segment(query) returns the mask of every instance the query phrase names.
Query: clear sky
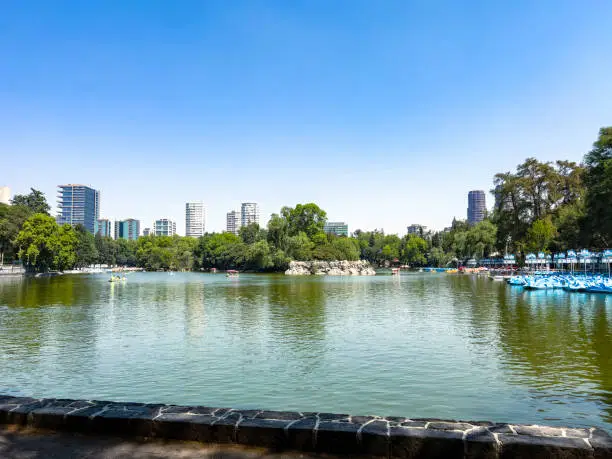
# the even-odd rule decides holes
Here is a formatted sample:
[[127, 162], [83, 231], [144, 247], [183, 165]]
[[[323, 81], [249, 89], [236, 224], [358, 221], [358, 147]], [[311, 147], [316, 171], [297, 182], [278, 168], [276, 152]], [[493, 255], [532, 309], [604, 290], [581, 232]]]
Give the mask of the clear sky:
[[468, 190], [490, 190], [494, 173], [512, 169], [524, 158], [580, 160], [595, 139], [600, 126], [612, 124], [612, 2], [608, 0], [515, 1], [233, 0], [206, 1], [124, 0], [92, 1], [4, 0], [0, 15], [0, 185], [9, 185], [15, 194], [26, 192], [31, 185], [42, 190], [54, 202], [58, 183], [85, 183], [102, 190], [101, 216], [114, 218], [137, 217], [147, 227], [155, 217], [175, 217], [180, 232], [184, 231], [184, 202], [203, 199], [207, 206], [207, 230], [224, 230], [226, 212], [249, 200], [260, 203], [263, 223], [282, 206], [314, 201], [326, 210], [331, 220], [347, 220], [351, 231], [357, 228], [405, 233], [406, 224], [419, 223], [438, 229], [448, 225], [454, 216], [465, 218]]

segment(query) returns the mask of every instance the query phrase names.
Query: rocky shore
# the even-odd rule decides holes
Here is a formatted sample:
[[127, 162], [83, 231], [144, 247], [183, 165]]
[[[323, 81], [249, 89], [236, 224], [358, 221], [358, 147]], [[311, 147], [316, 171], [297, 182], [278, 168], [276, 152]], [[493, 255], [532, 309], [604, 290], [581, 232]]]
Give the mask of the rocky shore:
[[289, 269], [285, 271], [285, 275], [330, 275], [335, 276], [356, 275], [367, 276], [377, 274], [368, 261], [361, 260], [359, 261], [345, 261], [294, 261], [290, 262]]

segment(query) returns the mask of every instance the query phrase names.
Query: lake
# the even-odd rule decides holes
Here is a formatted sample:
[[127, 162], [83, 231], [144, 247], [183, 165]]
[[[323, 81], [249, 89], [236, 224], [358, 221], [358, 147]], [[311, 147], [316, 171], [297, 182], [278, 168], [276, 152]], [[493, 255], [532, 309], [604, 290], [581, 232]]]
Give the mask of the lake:
[[124, 283], [108, 283], [109, 275], [67, 275], [51, 278], [0, 278], [0, 393], [20, 395], [291, 410], [483, 420], [612, 428], [612, 296], [551, 291], [528, 291], [473, 276], [427, 273], [369, 277], [288, 277], [281, 275], [242, 274], [233, 280], [222, 274], [135, 273]]

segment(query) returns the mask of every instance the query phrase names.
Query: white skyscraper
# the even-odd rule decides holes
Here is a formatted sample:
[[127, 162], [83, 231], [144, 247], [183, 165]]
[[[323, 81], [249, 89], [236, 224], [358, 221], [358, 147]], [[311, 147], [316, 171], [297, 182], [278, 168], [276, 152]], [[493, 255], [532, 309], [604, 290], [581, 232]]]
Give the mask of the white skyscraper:
[[0, 186], [0, 203], [9, 204], [10, 204], [11, 196], [10, 188], [6, 186]]
[[204, 204], [200, 201], [196, 202], [186, 202], [186, 211], [185, 216], [186, 220], [186, 236], [191, 237], [199, 237], [204, 235], [205, 229], [205, 209]]
[[226, 216], [226, 231], [237, 235], [240, 225], [240, 220], [238, 212], [234, 210], [227, 213]]
[[259, 224], [259, 209], [257, 203], [250, 203], [242, 203], [241, 210], [241, 217], [240, 226], [246, 226], [251, 223], [255, 223]]

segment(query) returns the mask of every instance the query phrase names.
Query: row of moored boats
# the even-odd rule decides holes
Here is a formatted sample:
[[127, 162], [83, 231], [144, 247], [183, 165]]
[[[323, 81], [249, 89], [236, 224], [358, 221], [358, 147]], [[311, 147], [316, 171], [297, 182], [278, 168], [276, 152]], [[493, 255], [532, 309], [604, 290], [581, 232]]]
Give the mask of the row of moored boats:
[[612, 280], [609, 276], [595, 275], [537, 274], [531, 274], [529, 275], [518, 275], [512, 276], [507, 280], [508, 284], [521, 287], [532, 290], [561, 289], [568, 291], [596, 293], [612, 293]]

